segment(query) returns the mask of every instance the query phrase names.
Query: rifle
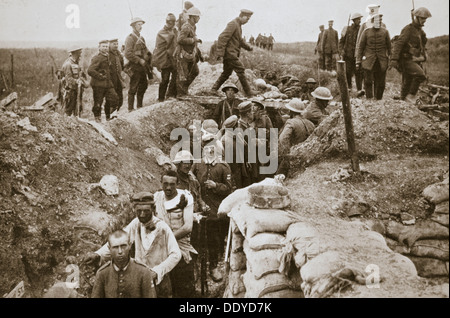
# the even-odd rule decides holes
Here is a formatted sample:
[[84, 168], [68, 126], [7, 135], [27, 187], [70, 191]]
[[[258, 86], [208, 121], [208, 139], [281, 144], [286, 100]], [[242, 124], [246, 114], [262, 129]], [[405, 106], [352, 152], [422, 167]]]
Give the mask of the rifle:
[[415, 7], [414, 0], [412, 0], [412, 4], [411, 17], [412, 22], [414, 23], [414, 13]]
[[75, 115], [76, 117], [80, 117], [81, 105], [81, 95], [82, 85], [81, 81], [80, 81], [77, 86], [77, 97], [76, 104]]

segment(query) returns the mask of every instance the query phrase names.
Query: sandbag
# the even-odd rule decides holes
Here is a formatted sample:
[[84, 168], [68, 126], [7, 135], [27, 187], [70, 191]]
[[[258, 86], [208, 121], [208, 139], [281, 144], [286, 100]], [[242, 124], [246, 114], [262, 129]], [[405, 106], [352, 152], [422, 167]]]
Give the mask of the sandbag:
[[445, 180], [439, 183], [433, 184], [424, 189], [422, 195], [428, 200], [432, 203], [434, 204], [438, 204], [442, 202], [450, 200], [449, 199], [449, 180], [447, 177]]
[[448, 276], [448, 268], [445, 261], [432, 258], [425, 258], [413, 256], [410, 256], [410, 258], [416, 267], [419, 276], [424, 277], [437, 277]]
[[303, 292], [300, 290], [287, 289], [283, 289], [283, 290], [272, 292], [266, 294], [260, 297], [261, 298], [304, 298]]
[[436, 206], [434, 212], [434, 213], [441, 214], [449, 214], [449, 201], [446, 201], [441, 203], [437, 205]]
[[303, 281], [308, 282], [312, 282], [318, 279], [323, 276], [328, 275], [335, 272], [339, 269], [344, 266], [340, 253], [335, 251], [329, 251], [324, 253], [320, 254], [311, 260], [306, 263], [300, 270], [300, 274]]
[[416, 267], [410, 258], [404, 255], [398, 253], [394, 253], [390, 256], [389, 263], [390, 265], [391, 263], [391, 267], [399, 269], [404, 271], [409, 275], [413, 277], [417, 276], [417, 272]]
[[289, 278], [279, 273], [275, 273], [269, 274], [258, 280], [256, 280], [252, 274], [247, 271], [243, 276], [243, 280], [245, 285], [246, 290], [245, 297], [248, 298], [259, 298], [271, 293], [283, 290], [290, 289], [301, 291], [300, 290], [301, 281], [298, 272], [293, 277]]
[[231, 252], [234, 253], [241, 252], [243, 251], [244, 237], [240, 232], [236, 233], [232, 233], [231, 244]]
[[244, 243], [244, 250], [247, 260], [247, 272], [253, 275], [256, 280], [260, 279], [265, 276], [272, 273], [277, 273], [280, 265], [281, 249], [276, 250], [272, 249], [262, 250], [256, 251], [249, 248], [247, 243]]
[[232, 294], [235, 296], [242, 293], [245, 293], [245, 286], [243, 281], [242, 276], [245, 272], [245, 270], [241, 270], [239, 271], [230, 271], [229, 278], [229, 288]]
[[285, 243], [291, 243], [295, 247], [296, 253], [294, 257], [296, 265], [299, 268], [304, 265], [305, 261], [306, 261], [315, 257], [319, 254], [319, 250], [318, 235], [314, 227], [308, 223], [302, 222], [297, 222], [290, 225], [287, 230], [286, 235]]
[[232, 233], [241, 234], [242, 236], [242, 234], [236, 224], [232, 218], [230, 218], [231, 229]]
[[297, 217], [293, 212], [285, 210], [260, 209], [254, 208], [247, 204], [243, 204], [233, 209], [230, 215], [234, 220], [243, 235], [248, 239], [259, 233], [268, 232], [285, 233], [290, 224], [299, 221]]
[[410, 250], [410, 248], [409, 248], [403, 244], [395, 240], [388, 238], [386, 238], [386, 242], [389, 248], [394, 252], [402, 254], [409, 254]]
[[232, 252], [230, 256], [230, 267], [232, 271], [236, 271], [243, 270], [246, 268], [246, 254], [245, 256], [244, 252]]
[[414, 244], [415, 241], [422, 239], [445, 239], [449, 237], [449, 228], [430, 220], [425, 220], [417, 223], [413, 226], [405, 226], [398, 223], [394, 221], [389, 221], [386, 228], [387, 232], [387, 236], [396, 240], [410, 247]]
[[441, 225], [448, 227], [449, 225], [449, 214], [439, 214], [435, 213], [430, 216], [430, 220], [431, 220]]
[[426, 257], [438, 259], [445, 261], [449, 261], [449, 240], [421, 240], [415, 242], [415, 244], [411, 247], [410, 254], [416, 256], [422, 257]]
[[283, 247], [282, 241], [286, 238], [282, 235], [277, 233], [259, 233], [252, 237], [247, 240], [248, 241], [248, 245], [250, 249], [257, 251], [265, 249], [279, 249]]

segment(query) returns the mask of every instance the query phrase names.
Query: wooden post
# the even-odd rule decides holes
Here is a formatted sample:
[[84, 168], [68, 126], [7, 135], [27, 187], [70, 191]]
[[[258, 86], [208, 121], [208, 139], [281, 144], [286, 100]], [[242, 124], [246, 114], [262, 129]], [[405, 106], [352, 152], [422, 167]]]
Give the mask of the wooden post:
[[337, 77], [339, 85], [342, 102], [344, 119], [347, 138], [348, 147], [349, 155], [351, 159], [351, 163], [352, 169], [355, 173], [360, 174], [359, 159], [354, 134], [352, 118], [350, 99], [348, 91], [348, 87], [347, 83], [345, 61], [337, 61]]
[[12, 53], [11, 56], [11, 87], [14, 87], [14, 57]]

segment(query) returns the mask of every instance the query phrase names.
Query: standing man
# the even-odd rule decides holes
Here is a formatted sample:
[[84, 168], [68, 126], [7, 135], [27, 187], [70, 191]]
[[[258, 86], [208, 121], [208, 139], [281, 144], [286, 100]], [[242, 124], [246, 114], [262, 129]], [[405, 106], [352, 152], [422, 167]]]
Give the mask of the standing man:
[[141, 35], [142, 28], [145, 21], [140, 18], [133, 18], [130, 24], [133, 30], [127, 37], [125, 41], [125, 57], [129, 62], [125, 67], [125, 71], [130, 77], [130, 85], [128, 93], [128, 111], [130, 112], [134, 110], [134, 101], [136, 96], [138, 109], [143, 106], [143, 98], [148, 86], [147, 77], [147, 69], [149, 61], [151, 57], [150, 53], [146, 45], [145, 40]]
[[320, 32], [318, 36], [318, 41], [317, 41], [314, 54], [318, 54], [319, 55], [318, 64], [319, 62], [319, 67], [321, 70], [325, 70], [325, 60], [324, 55], [322, 49], [322, 45], [324, 30], [324, 25], [320, 25], [319, 28]]
[[191, 7], [187, 12], [189, 18], [183, 25], [177, 39], [178, 46], [176, 50], [177, 66], [177, 98], [188, 94], [188, 90], [190, 85], [198, 75], [199, 71], [197, 63], [200, 57], [198, 47], [197, 49], [197, 44], [203, 42], [197, 38], [196, 31], [196, 25], [200, 19], [200, 10], [195, 7]]
[[184, 8], [182, 12], [181, 12], [177, 21], [176, 22], [177, 27], [180, 32], [182, 27], [183, 26], [185, 22], [186, 23], [189, 18], [188, 11], [190, 8], [194, 7], [193, 3], [189, 1], [185, 1], [184, 4]]
[[414, 18], [412, 23], [403, 28], [399, 37], [395, 42], [392, 55], [390, 66], [399, 70], [402, 74], [402, 80], [401, 97], [402, 99], [414, 104], [416, 103], [416, 95], [421, 83], [426, 80], [426, 75], [424, 71], [423, 63], [427, 61], [427, 56], [425, 47], [427, 42], [427, 38], [423, 28], [426, 22], [426, 20], [432, 16], [429, 10], [423, 6], [413, 11]]
[[287, 177], [288, 176], [290, 161], [289, 163], [290, 156], [289, 156], [291, 147], [305, 141], [314, 130], [315, 128], [313, 123], [302, 116], [305, 109], [305, 106], [303, 102], [297, 99], [292, 99], [286, 107], [290, 110], [290, 118], [286, 122], [280, 133], [278, 143], [278, 148], [280, 160], [279, 159], [280, 164], [278, 169], [277, 174], [283, 174]]
[[170, 273], [172, 286], [173, 296], [177, 298], [184, 298], [193, 297], [195, 291], [194, 262], [191, 253], [195, 255], [199, 253], [191, 246], [191, 235], [193, 224], [194, 202], [193, 196], [186, 190], [177, 189], [178, 179], [177, 172], [168, 169], [162, 176], [162, 184], [163, 190], [155, 193], [156, 216], [169, 225], [173, 232], [181, 252], [182, 257], [180, 261]]
[[317, 127], [329, 114], [326, 108], [328, 105], [329, 101], [333, 99], [333, 97], [329, 89], [325, 87], [319, 87], [310, 94], [316, 99], [308, 105], [304, 113], [303, 118], [307, 119], [313, 123]]
[[201, 193], [203, 199], [210, 209], [209, 213], [206, 219], [206, 230], [207, 244], [209, 263], [209, 271], [211, 276], [214, 281], [221, 281], [223, 276], [218, 267], [219, 258], [224, 249], [224, 240], [227, 234], [229, 222], [228, 218], [220, 218], [217, 216], [218, 208], [223, 199], [231, 193], [231, 170], [227, 163], [222, 162], [220, 152], [215, 144], [211, 142], [215, 137], [211, 134], [207, 134], [203, 140], [204, 144], [203, 151], [203, 157], [201, 163], [193, 163], [192, 171], [200, 183], [201, 187]]
[[274, 38], [270, 32], [270, 36], [268, 38], [268, 50], [273, 50], [273, 45], [275, 41]]
[[[170, 279], [168, 273], [177, 265], [181, 258], [181, 252], [175, 237], [169, 226], [165, 222], [154, 216], [155, 210], [154, 195], [148, 192], [141, 192], [133, 195], [131, 200], [136, 217], [123, 230], [129, 234], [130, 240], [130, 244], [135, 244], [135, 259], [149, 267], [155, 277], [156, 293], [158, 298], [172, 298], [172, 291]], [[94, 253], [89, 253], [84, 259], [85, 264], [98, 264], [102, 260], [108, 260], [111, 256], [111, 252], [107, 243]]]
[[333, 29], [334, 20], [328, 21], [329, 28], [324, 31], [322, 42], [322, 51], [324, 55], [325, 61], [326, 70], [329, 71], [335, 70], [336, 65], [335, 61], [339, 58], [336, 57], [338, 54], [339, 41], [338, 36], [338, 32]]
[[108, 240], [108, 247], [111, 253], [111, 260], [103, 265], [97, 272], [92, 294], [92, 298], [156, 298], [155, 286], [153, 282], [154, 277], [150, 269], [144, 264], [137, 261], [130, 257], [130, 253], [131, 245], [129, 241], [129, 234], [122, 230], [118, 230], [109, 235]]
[[223, 85], [222, 90], [225, 94], [226, 98], [218, 103], [214, 111], [212, 118], [218, 125], [219, 129], [221, 128], [225, 120], [232, 115], [238, 115], [239, 113], [238, 108], [237, 110], [238, 105], [242, 102], [241, 100], [236, 98], [236, 94], [240, 91], [238, 90], [237, 86], [232, 83], [227, 84]]
[[[111, 78], [113, 83], [114, 89], [118, 97], [118, 102], [116, 110], [111, 114], [111, 118], [117, 117], [117, 113], [122, 105], [123, 103], [123, 87], [125, 87], [124, 81], [122, 77], [122, 72], [124, 65], [124, 59], [122, 55], [118, 49], [119, 46], [118, 39], [114, 39], [109, 41], [109, 48], [110, 66]], [[105, 108], [111, 108], [111, 106], [105, 105]]]
[[88, 73], [91, 77], [91, 85], [93, 89], [93, 93], [94, 105], [92, 109], [96, 122], [101, 122], [101, 113], [103, 101], [106, 98], [105, 111], [106, 120], [110, 120], [110, 114], [116, 110], [118, 103], [118, 97], [112, 81], [110, 68], [109, 45], [109, 41], [104, 40], [99, 42], [99, 53], [92, 58], [91, 63], [88, 69]]
[[218, 58], [223, 57], [223, 72], [215, 83], [212, 88], [213, 93], [217, 93], [217, 91], [221, 86], [231, 75], [233, 71], [235, 71], [247, 97], [250, 97], [254, 95], [245, 76], [245, 67], [239, 59], [240, 53], [240, 49], [243, 48], [248, 51], [252, 51], [254, 49], [242, 40], [242, 26], [248, 22], [253, 13], [252, 11], [243, 9], [238, 17], [230, 22], [228, 24], [224, 31], [219, 36], [217, 49], [216, 53]]
[[[265, 155], [270, 154], [272, 150], [276, 147], [276, 142], [274, 145], [270, 137], [270, 131], [273, 127], [272, 121], [268, 116], [264, 105], [260, 102], [256, 100], [252, 100], [252, 105], [253, 121], [251, 124], [256, 133], [257, 141], [257, 150], [259, 155], [259, 149], [264, 149]], [[257, 182], [261, 181], [267, 177], [272, 177], [269, 175], [261, 174], [259, 170], [261, 166], [265, 166], [268, 164], [260, 162], [260, 158], [257, 155], [257, 161], [255, 165], [257, 171], [256, 180]], [[258, 129], [263, 129], [261, 131]]]
[[[62, 64], [63, 79], [61, 80], [64, 91], [62, 104], [63, 103], [66, 115], [71, 116], [71, 115], [80, 116], [82, 109], [82, 104], [81, 106], [83, 89], [88, 87], [87, 82], [83, 78], [83, 74], [79, 65], [80, 59], [82, 52], [82, 48], [78, 48], [69, 51], [70, 57]], [[76, 109], [78, 102], [79, 104], [79, 110]]]
[[374, 98], [378, 100], [382, 99], [385, 88], [386, 76], [386, 72], [388, 67], [389, 59], [391, 52], [391, 42], [389, 33], [386, 28], [382, 28], [381, 25], [382, 14], [375, 14], [371, 22], [373, 27], [366, 29], [362, 34], [356, 54], [356, 69], [360, 70], [362, 66], [364, 73], [364, 83], [367, 99]]
[[340, 55], [342, 56], [346, 64], [346, 74], [348, 87], [351, 91], [352, 87], [352, 78], [355, 74], [355, 79], [357, 91], [362, 91], [362, 75], [361, 71], [356, 71], [356, 62], [355, 58], [356, 50], [356, 44], [362, 16], [360, 13], [354, 13], [351, 17], [353, 24], [342, 31], [339, 46]]
[[153, 53], [153, 64], [161, 74], [162, 79], [159, 88], [158, 102], [163, 102], [166, 98], [166, 92], [167, 94], [167, 98], [176, 97], [176, 77], [177, 79], [176, 64], [174, 56], [176, 47], [178, 32], [175, 26], [175, 14], [169, 13], [166, 19], [166, 25], [158, 32], [156, 40], [155, 49]]

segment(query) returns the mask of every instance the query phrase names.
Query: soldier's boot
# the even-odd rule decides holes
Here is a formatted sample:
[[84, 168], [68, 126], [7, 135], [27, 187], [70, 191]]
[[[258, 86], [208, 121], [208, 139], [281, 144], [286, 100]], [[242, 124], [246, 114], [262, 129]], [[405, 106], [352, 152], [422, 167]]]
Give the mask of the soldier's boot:
[[130, 112], [134, 110], [134, 102], [135, 96], [130, 94], [128, 96], [128, 111]]
[[405, 101], [414, 105], [418, 104], [417, 103], [417, 100], [416, 95], [411, 94], [407, 94], [409, 95], [406, 95], [405, 99], [404, 99]]
[[143, 101], [144, 95], [137, 95], [137, 107], [138, 109], [143, 107]]
[[101, 123], [101, 117], [99, 116], [95, 116], [95, 120], [97, 123]]
[[252, 97], [256, 95], [258, 93], [256, 92], [251, 90], [251, 89], [245, 76], [245, 74], [241, 74], [240, 76], [239, 74], [239, 80], [242, 86], [246, 96], [248, 97]]
[[210, 275], [213, 280], [213, 281], [218, 282], [222, 280], [223, 278], [223, 276], [219, 269], [216, 267], [210, 270]]

